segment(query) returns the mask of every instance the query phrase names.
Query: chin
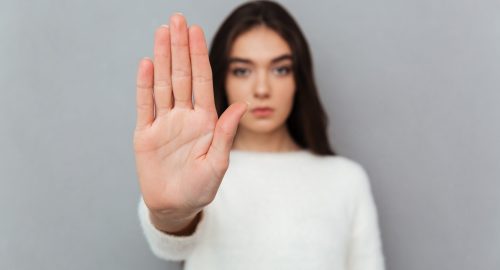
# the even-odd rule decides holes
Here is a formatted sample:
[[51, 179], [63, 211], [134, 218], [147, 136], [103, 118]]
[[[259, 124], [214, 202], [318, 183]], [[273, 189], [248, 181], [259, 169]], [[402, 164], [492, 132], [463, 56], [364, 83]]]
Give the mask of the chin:
[[268, 120], [259, 120], [257, 121], [253, 121], [250, 123], [240, 123], [241, 127], [252, 132], [259, 133], [268, 133], [280, 128], [284, 123], [277, 123], [276, 121]]

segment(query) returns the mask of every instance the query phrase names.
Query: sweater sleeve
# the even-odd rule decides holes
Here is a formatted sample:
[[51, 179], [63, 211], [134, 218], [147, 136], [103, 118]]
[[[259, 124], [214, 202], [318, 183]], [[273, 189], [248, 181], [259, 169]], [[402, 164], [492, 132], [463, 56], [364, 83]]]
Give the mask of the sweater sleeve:
[[201, 218], [193, 234], [186, 236], [179, 236], [167, 234], [157, 229], [152, 223], [149, 214], [150, 213], [141, 195], [138, 206], [138, 212], [140, 224], [144, 235], [149, 246], [154, 255], [162, 259], [172, 261], [181, 261], [187, 259], [196, 246], [202, 233], [202, 226], [200, 226], [205, 220], [205, 211], [202, 212]]
[[356, 174], [358, 179], [355, 179], [357, 183], [357, 189], [354, 193], [355, 197], [352, 220], [352, 223], [347, 262], [347, 270], [385, 270], [385, 262], [382, 249], [382, 245], [379, 228], [378, 220], [378, 216], [373, 196], [371, 190], [369, 179], [366, 172], [362, 166], [358, 164], [359, 174]]

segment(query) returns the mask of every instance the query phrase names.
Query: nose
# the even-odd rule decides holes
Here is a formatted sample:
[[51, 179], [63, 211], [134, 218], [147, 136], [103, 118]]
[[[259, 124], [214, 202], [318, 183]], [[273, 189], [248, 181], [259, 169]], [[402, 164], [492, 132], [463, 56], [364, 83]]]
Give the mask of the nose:
[[264, 71], [260, 71], [258, 74], [255, 88], [254, 89], [254, 97], [260, 99], [264, 98], [268, 98], [270, 96], [270, 92], [271, 90], [269, 85], [267, 73]]

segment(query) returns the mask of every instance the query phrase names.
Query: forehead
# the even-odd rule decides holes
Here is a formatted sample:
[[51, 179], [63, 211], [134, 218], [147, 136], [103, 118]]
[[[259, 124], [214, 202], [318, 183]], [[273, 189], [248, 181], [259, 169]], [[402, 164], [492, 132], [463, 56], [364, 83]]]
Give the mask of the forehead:
[[266, 63], [278, 56], [285, 54], [291, 54], [291, 50], [288, 44], [280, 35], [270, 28], [263, 26], [259, 26], [247, 31], [237, 37], [232, 46], [230, 53], [230, 57], [245, 58], [257, 63]]

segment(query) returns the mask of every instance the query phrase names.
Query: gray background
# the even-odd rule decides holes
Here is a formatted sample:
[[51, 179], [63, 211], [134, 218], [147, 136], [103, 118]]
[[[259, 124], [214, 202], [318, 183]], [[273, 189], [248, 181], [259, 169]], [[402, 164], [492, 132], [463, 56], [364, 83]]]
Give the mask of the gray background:
[[[335, 151], [361, 163], [369, 172], [379, 213], [387, 266], [389, 270], [454, 269], [500, 269], [500, 129], [500, 1], [418, 0], [334, 1], [282, 1], [301, 25], [312, 48], [316, 74], [322, 98], [330, 117], [330, 134]], [[135, 76], [138, 60], [144, 56], [152, 56], [153, 31], [177, 10], [186, 14], [189, 22], [203, 25], [209, 41], [224, 18], [240, 1], [35, 1], [3, 0], [0, 7], [0, 269], [179, 269], [180, 265], [158, 259], [150, 252], [141, 233], [136, 213], [139, 191], [132, 149], [132, 134], [135, 122]]]

